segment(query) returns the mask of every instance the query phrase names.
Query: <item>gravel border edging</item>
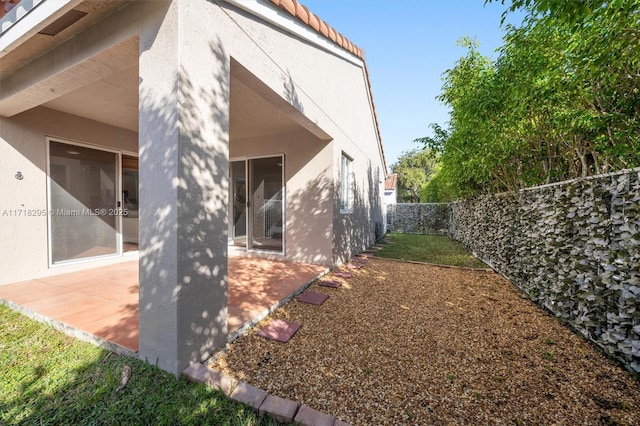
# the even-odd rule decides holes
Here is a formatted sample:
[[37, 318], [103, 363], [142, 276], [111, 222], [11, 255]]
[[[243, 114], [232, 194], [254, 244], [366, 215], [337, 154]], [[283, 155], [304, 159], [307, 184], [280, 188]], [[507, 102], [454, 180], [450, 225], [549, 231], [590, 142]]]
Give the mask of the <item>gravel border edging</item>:
[[265, 414], [280, 422], [289, 423], [294, 422], [303, 426], [349, 426], [349, 424], [337, 419], [333, 416], [323, 413], [306, 405], [302, 405], [294, 401], [271, 395], [260, 389], [243, 382], [237, 381], [226, 375], [200, 363], [193, 363], [181, 373], [190, 381], [203, 384], [211, 388], [219, 390], [232, 400], [249, 405], [261, 415]]

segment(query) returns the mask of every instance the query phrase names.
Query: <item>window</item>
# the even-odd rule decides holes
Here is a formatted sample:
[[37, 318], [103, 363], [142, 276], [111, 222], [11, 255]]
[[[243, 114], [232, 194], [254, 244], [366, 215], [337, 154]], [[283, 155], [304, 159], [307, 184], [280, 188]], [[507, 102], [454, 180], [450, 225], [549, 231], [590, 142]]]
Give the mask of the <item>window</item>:
[[340, 183], [340, 207], [341, 213], [348, 213], [352, 211], [353, 205], [353, 187], [352, 164], [353, 160], [342, 152], [340, 175], [341, 182]]

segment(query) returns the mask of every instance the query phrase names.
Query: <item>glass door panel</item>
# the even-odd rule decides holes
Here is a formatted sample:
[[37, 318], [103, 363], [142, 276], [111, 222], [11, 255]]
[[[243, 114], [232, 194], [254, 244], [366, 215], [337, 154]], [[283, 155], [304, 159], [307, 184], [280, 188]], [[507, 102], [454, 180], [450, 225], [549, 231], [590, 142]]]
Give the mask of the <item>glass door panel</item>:
[[283, 156], [249, 160], [250, 181], [251, 183], [249, 196], [250, 224], [250, 249], [283, 251], [284, 218], [283, 199]]
[[123, 250], [125, 252], [138, 250], [139, 218], [139, 202], [138, 189], [139, 185], [138, 172], [138, 158], [129, 156], [122, 155], [122, 205], [123, 209], [122, 222]]
[[234, 245], [244, 247], [246, 246], [247, 222], [247, 218], [246, 214], [247, 210], [246, 172], [246, 162], [244, 161], [235, 161], [231, 163], [231, 192], [232, 198], [231, 202], [232, 210], [232, 228], [231, 233]]
[[50, 166], [49, 174], [50, 180], [50, 217], [51, 259], [53, 264], [79, 259], [118, 254], [118, 239], [116, 210], [118, 193], [118, 157], [116, 153], [51, 141], [49, 154]]

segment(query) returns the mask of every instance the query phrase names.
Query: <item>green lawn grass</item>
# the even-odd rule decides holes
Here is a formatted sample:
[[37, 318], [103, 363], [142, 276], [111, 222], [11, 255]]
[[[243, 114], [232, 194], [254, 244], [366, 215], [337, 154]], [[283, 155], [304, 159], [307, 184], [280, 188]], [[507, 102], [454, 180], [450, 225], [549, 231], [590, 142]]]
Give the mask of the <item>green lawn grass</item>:
[[446, 236], [407, 234], [387, 234], [384, 239], [390, 243], [384, 244], [383, 249], [377, 252], [376, 256], [387, 258], [416, 261], [437, 264], [463, 267], [478, 268], [488, 268], [488, 266], [474, 256], [462, 245]]
[[[0, 305], [0, 425], [141, 425], [277, 425], [271, 419], [258, 416], [250, 407], [236, 403], [219, 392], [182, 378], [178, 380], [172, 375], [139, 360], [118, 355], [77, 340]], [[130, 366], [132, 371], [131, 379], [123, 389], [116, 393], [124, 365]]]

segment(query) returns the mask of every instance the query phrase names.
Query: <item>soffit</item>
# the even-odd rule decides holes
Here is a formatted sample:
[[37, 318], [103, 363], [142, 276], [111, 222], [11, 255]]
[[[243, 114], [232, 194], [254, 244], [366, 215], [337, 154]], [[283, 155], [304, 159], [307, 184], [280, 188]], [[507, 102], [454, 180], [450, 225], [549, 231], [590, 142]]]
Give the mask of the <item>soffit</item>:
[[46, 103], [42, 106], [78, 116], [102, 122], [107, 124], [137, 132], [138, 128], [139, 88], [139, 71], [137, 63], [132, 67], [119, 71], [104, 79], [96, 81]]
[[285, 133], [298, 128], [297, 124], [287, 116], [262, 97], [257, 94], [232, 74], [230, 96], [230, 139], [242, 139], [281, 133]]
[[36, 33], [18, 47], [2, 57], [2, 66], [0, 69], [0, 80], [5, 78], [18, 70], [32, 60], [51, 50], [70, 38], [86, 29], [121, 7], [130, 2], [132, 0], [86, 0], [72, 8], [88, 14], [76, 22], [56, 35], [52, 36]]

